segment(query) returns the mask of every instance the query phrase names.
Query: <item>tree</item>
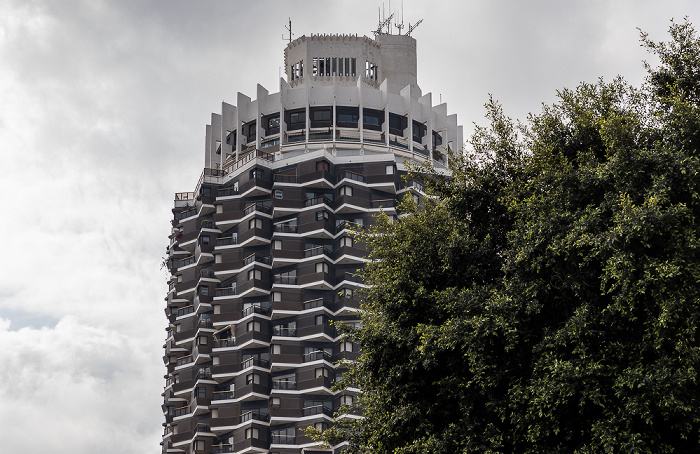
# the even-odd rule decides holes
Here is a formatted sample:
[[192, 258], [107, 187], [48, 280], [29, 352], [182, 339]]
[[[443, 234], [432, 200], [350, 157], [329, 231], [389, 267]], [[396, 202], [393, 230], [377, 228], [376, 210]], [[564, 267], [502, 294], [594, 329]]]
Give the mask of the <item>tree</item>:
[[642, 33], [642, 44], [661, 59], [659, 68], [650, 68], [647, 83], [638, 89], [618, 79], [560, 91], [558, 102], [529, 117], [527, 125], [515, 125], [492, 100], [486, 107], [492, 127], [476, 129], [469, 155], [452, 154], [452, 177], [443, 177], [428, 167], [417, 169], [414, 177], [424, 179], [430, 196], [402, 206], [410, 215], [392, 223], [385, 216], [366, 236], [372, 259], [364, 274], [369, 287], [363, 300], [362, 328], [347, 334], [362, 344], [362, 355], [340, 385], [361, 387], [362, 420], [339, 417], [335, 426], [322, 435], [330, 444], [349, 439], [351, 452], [402, 453], [488, 452], [493, 453], [685, 453], [700, 451], [700, 401], [697, 388], [700, 368], [700, 243], [700, 41], [688, 21], [671, 24], [669, 43], [655, 43]]

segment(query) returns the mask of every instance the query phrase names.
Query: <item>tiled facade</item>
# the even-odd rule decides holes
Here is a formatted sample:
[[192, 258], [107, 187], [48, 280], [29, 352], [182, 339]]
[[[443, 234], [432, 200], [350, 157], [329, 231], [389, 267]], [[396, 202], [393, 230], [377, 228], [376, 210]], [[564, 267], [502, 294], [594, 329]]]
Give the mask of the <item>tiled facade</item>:
[[[395, 206], [404, 196], [422, 197], [419, 185], [404, 180], [407, 162], [429, 162], [444, 169], [447, 147], [460, 148], [463, 135], [454, 115], [446, 116], [446, 105], [432, 106], [430, 94], [422, 96], [415, 80], [415, 41], [408, 36], [378, 35], [375, 40], [365, 37], [326, 35], [298, 38], [285, 49], [287, 80], [280, 80], [280, 93], [270, 94], [259, 85], [257, 101], [240, 94], [236, 106], [223, 103], [221, 114], [213, 114], [207, 129], [205, 167], [194, 192], [176, 194], [168, 256], [171, 275], [166, 299], [168, 323], [164, 360], [167, 370], [163, 409], [165, 419], [162, 452], [197, 454], [230, 452], [289, 453], [340, 452], [343, 445], [324, 450], [304, 434], [309, 425], [322, 431], [331, 424], [334, 411], [344, 404], [351, 404], [359, 390], [331, 391], [331, 386], [358, 355], [358, 346], [341, 338], [335, 329], [338, 323], [359, 323], [357, 289], [364, 286], [356, 273], [365, 261], [365, 244], [351, 232], [370, 226], [379, 211], [395, 217]], [[401, 74], [394, 77], [407, 86], [399, 89], [391, 74]]]

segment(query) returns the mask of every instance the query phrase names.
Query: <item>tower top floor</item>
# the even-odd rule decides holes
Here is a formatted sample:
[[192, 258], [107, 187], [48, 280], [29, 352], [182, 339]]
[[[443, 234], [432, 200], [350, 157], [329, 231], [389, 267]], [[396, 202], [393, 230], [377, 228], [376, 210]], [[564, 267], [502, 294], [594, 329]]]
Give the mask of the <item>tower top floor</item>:
[[289, 43], [285, 50], [285, 70], [288, 82], [292, 87], [304, 85], [310, 80], [315, 84], [357, 85], [358, 79], [376, 88], [386, 79], [389, 93], [399, 94], [401, 90], [410, 85], [415, 96], [420, 97], [421, 93], [417, 81], [416, 39], [406, 35], [378, 34], [375, 39], [364, 36], [337, 34], [313, 34], [309, 36], [303, 36]]

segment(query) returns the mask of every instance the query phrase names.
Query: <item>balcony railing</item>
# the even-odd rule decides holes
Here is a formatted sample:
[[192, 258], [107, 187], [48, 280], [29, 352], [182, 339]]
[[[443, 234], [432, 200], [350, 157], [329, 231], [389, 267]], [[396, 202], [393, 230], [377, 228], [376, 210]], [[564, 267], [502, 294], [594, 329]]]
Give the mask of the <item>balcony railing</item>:
[[254, 262], [270, 265], [270, 258], [271, 257], [253, 253], [245, 258], [244, 258], [243, 262], [243, 266], [245, 266]]
[[208, 368], [200, 368], [198, 372], [196, 378], [199, 379], [211, 379], [212, 375], [211, 374], [211, 370]]
[[212, 320], [207, 318], [208, 319], [200, 319], [197, 326], [207, 328], [211, 328], [213, 327], [213, 323]]
[[297, 225], [283, 224], [274, 224], [274, 230], [275, 232], [288, 233], [297, 233], [298, 230]]
[[201, 226], [201, 228], [212, 229], [216, 229], [216, 226], [214, 222], [212, 221], [208, 221], [202, 221]]
[[316, 247], [309, 248], [304, 250], [304, 257], [306, 258], [321, 255], [325, 255], [329, 257], [332, 257], [332, 250], [324, 246], [314, 246]]
[[214, 454], [218, 454], [233, 453], [234, 451], [233, 445], [229, 444], [220, 444], [216, 445], [212, 445], [211, 449], [211, 453]]
[[254, 212], [260, 212], [264, 213], [269, 214], [273, 211], [271, 206], [260, 203], [253, 203], [245, 208], [244, 212], [244, 216]]
[[194, 312], [195, 310], [195, 306], [191, 305], [181, 308], [178, 309], [176, 314], [177, 316], [181, 316], [189, 314]]
[[305, 207], [308, 207], [319, 204], [324, 204], [330, 206], [332, 206], [332, 202], [328, 197], [324, 196], [316, 196], [318, 197], [307, 198], [305, 201]]
[[242, 317], [246, 317], [248, 315], [255, 313], [263, 315], [267, 315], [271, 312], [269, 307], [264, 307], [256, 305], [255, 305], [247, 307], [243, 310], [242, 311]]
[[218, 189], [217, 194], [217, 196], [221, 197], [225, 196], [236, 195], [239, 193], [238, 189], [233, 187], [228, 187], [230, 188], [224, 188]]
[[169, 415], [175, 417], [186, 415], [190, 413], [191, 411], [189, 404], [188, 406], [181, 407], [177, 408], [171, 408], [169, 411]]
[[217, 288], [215, 291], [215, 296], [219, 297], [220, 296], [229, 296], [236, 295], [236, 286], [229, 286], [231, 287], [227, 287]]
[[383, 199], [381, 200], [372, 200], [370, 203], [371, 208], [388, 208], [395, 207], [397, 202], [393, 199]]
[[192, 355], [188, 355], [181, 357], [177, 358], [176, 362], [176, 366], [179, 366], [187, 364], [192, 363], [194, 359]]
[[308, 416], [322, 414], [329, 416], [333, 416], [333, 410], [323, 405], [312, 405], [314, 406], [304, 407], [303, 410], [303, 416]]
[[197, 210], [198, 209], [195, 208], [177, 213], [174, 214], [174, 219], [179, 221], [179, 220], [187, 218], [193, 216], [197, 214]]
[[233, 399], [234, 397], [234, 391], [228, 390], [224, 391], [214, 391], [212, 396], [212, 400], [226, 400]]
[[295, 436], [283, 435], [271, 434], [272, 439], [272, 443], [275, 444], [296, 445], [296, 440]]
[[344, 281], [348, 281], [358, 283], [362, 283], [363, 281], [360, 275], [348, 272], [343, 272], [345, 273], [342, 273], [336, 277], [336, 284], [338, 284]]
[[201, 269], [200, 272], [200, 277], [203, 278], [216, 279], [216, 277], [214, 271], [210, 269]]
[[216, 246], [220, 246], [233, 245], [237, 244], [237, 235], [234, 235], [230, 236], [218, 238], [217, 238], [216, 242]]
[[356, 230], [363, 230], [364, 226], [363, 224], [356, 223], [351, 221], [343, 220], [345, 221], [340, 221], [336, 226], [336, 232], [334, 233], [338, 233], [345, 229]]
[[346, 178], [349, 179], [360, 182], [365, 182], [364, 177], [363, 175], [348, 171], [344, 171], [338, 176], [337, 181], [338, 182]]
[[241, 414], [240, 421], [241, 423], [253, 420], [264, 421], [269, 421], [269, 415], [266, 411], [256, 410], [252, 410]]
[[195, 427], [195, 432], [211, 432], [211, 429], [209, 424], [201, 423], [197, 423]]
[[189, 265], [193, 263], [195, 263], [196, 260], [194, 256], [189, 256], [189, 257], [182, 259], [177, 262], [177, 268], [183, 267]]
[[278, 326], [274, 327], [273, 328], [273, 336], [290, 337], [296, 337], [296, 328], [276, 327]]
[[260, 358], [252, 357], [241, 362], [241, 369], [246, 369], [251, 367], [256, 366], [264, 368], [269, 368], [270, 362], [266, 360]]
[[231, 338], [215, 340], [214, 343], [214, 348], [220, 348], [233, 347], [236, 345], [235, 338], [231, 337]]
[[280, 380], [276, 381], [272, 381], [272, 388], [274, 389], [287, 390], [293, 390], [297, 388], [297, 382], [292, 380]]
[[281, 284], [296, 285], [297, 283], [297, 277], [295, 276], [287, 276], [275, 275], [272, 281], [276, 284]]
[[331, 303], [329, 301], [322, 298], [318, 298], [316, 299], [310, 300], [303, 302], [303, 310], [306, 310], [324, 306], [330, 307]]
[[274, 176], [274, 180], [275, 182], [288, 183], [297, 183], [298, 179], [297, 175], [289, 175], [275, 174]]
[[331, 361], [333, 356], [329, 353], [325, 351], [321, 350], [318, 351], [312, 352], [304, 354], [304, 362], [309, 362], [319, 360], [324, 360]]

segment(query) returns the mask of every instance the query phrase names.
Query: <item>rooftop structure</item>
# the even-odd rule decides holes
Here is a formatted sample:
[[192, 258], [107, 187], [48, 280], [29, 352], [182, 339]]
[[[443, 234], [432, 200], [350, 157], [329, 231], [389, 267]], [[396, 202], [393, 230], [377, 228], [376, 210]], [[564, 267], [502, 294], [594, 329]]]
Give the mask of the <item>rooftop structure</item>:
[[431, 94], [423, 95], [417, 83], [416, 42], [411, 36], [379, 33], [375, 39], [346, 35], [314, 35], [293, 40], [285, 50], [286, 80], [280, 79], [280, 91], [271, 94], [259, 84], [255, 101], [239, 92], [235, 105], [225, 103], [206, 128], [204, 169], [194, 191], [176, 194], [168, 253], [169, 289], [166, 299], [167, 330], [164, 361], [167, 369], [163, 408], [165, 418], [162, 453], [313, 453], [342, 451], [342, 445], [324, 449], [304, 434], [307, 426], [323, 430], [330, 426], [335, 409], [353, 402], [359, 390], [331, 391], [331, 386], [358, 355], [358, 346], [341, 338], [336, 329], [337, 323], [359, 324], [357, 290], [364, 286], [356, 272], [365, 264], [366, 245], [351, 232], [367, 228], [379, 211], [396, 217], [395, 205], [404, 197], [413, 197], [420, 203], [423, 196], [420, 184], [404, 180], [407, 162], [429, 162], [438, 169], [447, 169], [448, 150], [462, 147], [462, 129], [444, 104], [433, 106]]

